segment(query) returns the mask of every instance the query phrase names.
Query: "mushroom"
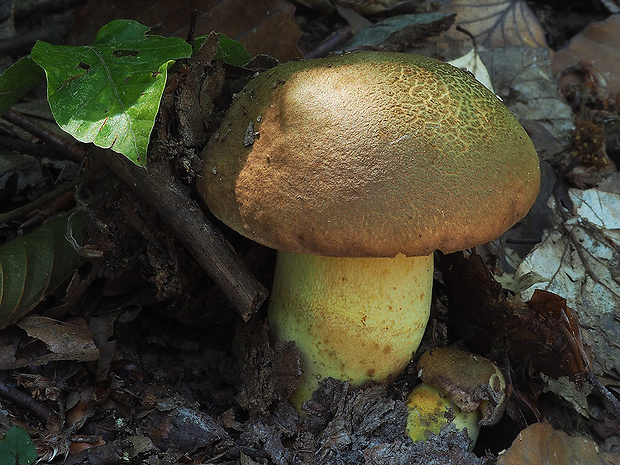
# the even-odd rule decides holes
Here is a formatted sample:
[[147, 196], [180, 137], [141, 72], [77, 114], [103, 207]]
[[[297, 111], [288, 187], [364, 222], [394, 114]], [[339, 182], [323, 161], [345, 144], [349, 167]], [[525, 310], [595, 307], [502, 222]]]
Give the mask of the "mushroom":
[[527, 213], [539, 190], [539, 162], [532, 143], [521, 125], [497, 97], [467, 72], [433, 59], [400, 53], [363, 52], [334, 57], [281, 64], [253, 78], [234, 101], [226, 117], [205, 148], [203, 175], [197, 186], [202, 197], [215, 216], [242, 235], [279, 251], [268, 315], [273, 339], [295, 342], [302, 353], [303, 374], [291, 401], [299, 408], [325, 378], [331, 377], [359, 385], [368, 380], [383, 381], [398, 374], [407, 364], [421, 341], [429, 315], [433, 270], [433, 251], [454, 252], [479, 245], [498, 237]]
[[473, 449], [479, 433], [480, 427], [496, 424], [501, 418], [504, 412], [507, 398], [507, 385], [501, 370], [489, 360], [481, 356], [458, 350], [447, 348], [439, 348], [424, 352], [417, 363], [418, 375], [422, 381], [409, 395], [407, 399], [408, 412], [407, 433], [414, 441], [426, 441], [430, 433], [439, 434], [444, 425], [453, 424], [458, 431], [466, 430]]
[[413, 389], [407, 398], [407, 405], [408, 411], [406, 429], [407, 434], [415, 442], [426, 442], [432, 434], [439, 435], [445, 427], [452, 424], [456, 431], [464, 431], [469, 439], [472, 449], [478, 437], [480, 428], [479, 423], [481, 415], [479, 411], [467, 412], [462, 411], [454, 402], [448, 394], [433, 386], [426, 383], [421, 383]]

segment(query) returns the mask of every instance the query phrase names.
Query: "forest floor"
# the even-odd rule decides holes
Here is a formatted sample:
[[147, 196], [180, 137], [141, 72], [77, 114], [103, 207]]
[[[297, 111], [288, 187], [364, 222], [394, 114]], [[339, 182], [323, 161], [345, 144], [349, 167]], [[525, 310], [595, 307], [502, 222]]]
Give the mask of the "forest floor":
[[[43, 86], [30, 91], [0, 122], [0, 196], [3, 214], [30, 204], [65, 183], [74, 184], [41, 205], [2, 223], [1, 240], [8, 243], [77, 204], [87, 210], [83, 234], [89, 254], [65, 283], [24, 317], [0, 331], [0, 433], [17, 424], [35, 441], [40, 463], [67, 464], [483, 464], [620, 464], [620, 160], [620, 6], [612, 0], [596, 2], [508, 1], [488, 4], [472, 1], [341, 1], [336, 9], [327, 1], [291, 3], [284, 0], [167, 2], [163, 1], [49, 1], [6, 2], [0, 9], [0, 70], [31, 52], [35, 40], [72, 45], [92, 45], [97, 30], [114, 19], [132, 19], [148, 26], [155, 35], [187, 37], [193, 16], [196, 37], [218, 31], [243, 43], [254, 60], [243, 67], [224, 64], [209, 54], [173, 65], [151, 141], [147, 171], [164, 176], [146, 180], [134, 168], [113, 166], [55, 129]], [[323, 383], [300, 415], [288, 400], [299, 376], [300, 356], [293, 344], [270, 342], [264, 289], [271, 289], [276, 253], [229, 230], [200, 207], [233, 247], [257, 300], [245, 306], [217, 285], [228, 277], [205, 272], [179, 235], [179, 228], [162, 215], [166, 175], [173, 178], [194, 209], [201, 204], [194, 183], [200, 177], [202, 148], [219, 125], [233, 98], [255, 73], [281, 62], [361, 49], [422, 54], [449, 62], [467, 54], [475, 44], [481, 63], [470, 57], [463, 66], [477, 74], [484, 66], [495, 91], [529, 133], [541, 161], [541, 192], [529, 215], [498, 240], [469, 251], [437, 255], [431, 317], [419, 351], [404, 372], [390, 382], [354, 387], [331, 379]], [[504, 415], [492, 426], [484, 427], [472, 451], [465, 434], [447, 428], [424, 443], [413, 443], [405, 433], [407, 395], [419, 382], [416, 364], [423, 351], [449, 346], [492, 359], [509, 382]], [[19, 118], [48, 128], [47, 132], [30, 131]], [[179, 224], [195, 210], [179, 211]], [[44, 291], [23, 288], [23, 295]], [[50, 254], [65, 258], [56, 248]]]

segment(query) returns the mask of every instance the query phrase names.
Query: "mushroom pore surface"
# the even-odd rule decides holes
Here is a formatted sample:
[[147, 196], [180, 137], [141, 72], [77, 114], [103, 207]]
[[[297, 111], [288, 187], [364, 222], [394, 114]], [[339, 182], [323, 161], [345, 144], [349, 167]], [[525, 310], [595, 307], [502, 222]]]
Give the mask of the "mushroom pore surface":
[[516, 119], [497, 97], [468, 73], [443, 62], [424, 57], [397, 53], [363, 52], [343, 56], [281, 64], [255, 78], [238, 94], [224, 121], [205, 150], [205, 166], [198, 190], [213, 213], [236, 231], [264, 245], [287, 252], [328, 256], [365, 257], [423, 256], [437, 249], [450, 252], [478, 245], [499, 236], [527, 213], [539, 189], [539, 163], [533, 144]]

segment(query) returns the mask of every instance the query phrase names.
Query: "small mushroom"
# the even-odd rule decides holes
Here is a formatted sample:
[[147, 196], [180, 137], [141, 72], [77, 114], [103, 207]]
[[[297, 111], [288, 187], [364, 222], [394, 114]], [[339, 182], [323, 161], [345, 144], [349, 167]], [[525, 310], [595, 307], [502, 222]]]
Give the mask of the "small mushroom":
[[480, 428], [479, 423], [482, 414], [477, 410], [470, 412], [464, 412], [456, 405], [449, 395], [437, 388], [426, 383], [421, 383], [413, 389], [407, 398], [408, 413], [406, 431], [414, 442], [426, 442], [432, 434], [439, 435], [442, 429], [451, 423], [457, 431], [464, 431], [470, 440], [471, 449], [477, 440]]
[[418, 375], [422, 381], [432, 385], [448, 393], [453, 401], [465, 412], [470, 412], [480, 409], [482, 414], [481, 425], [485, 426], [495, 424], [503, 414], [506, 400], [506, 383], [501, 370], [489, 360], [481, 356], [458, 350], [446, 348], [438, 348], [425, 352], [418, 361]]
[[414, 441], [426, 439], [429, 433], [437, 434], [444, 425], [452, 422], [458, 431], [467, 428], [467, 433], [472, 441], [472, 448], [477, 439], [480, 426], [494, 425], [501, 419], [506, 405], [507, 387], [505, 379], [500, 369], [488, 359], [468, 352], [446, 348], [439, 348], [425, 352], [418, 361], [418, 375], [423, 382], [411, 392], [408, 398], [408, 412], [407, 432]]
[[[295, 341], [302, 354], [303, 374], [292, 400], [297, 406], [310, 397], [322, 379], [332, 377], [358, 385], [368, 380], [383, 381], [398, 374], [408, 363], [422, 338], [429, 315], [433, 269], [433, 250], [452, 252], [482, 244], [499, 236], [527, 213], [539, 190], [539, 161], [527, 133], [498, 98], [468, 73], [443, 62], [424, 57], [397, 53], [363, 52], [341, 56], [282, 64], [257, 76], [237, 95], [229, 112], [204, 151], [204, 172], [198, 185], [201, 196], [216, 217], [241, 234], [279, 251], [269, 309], [269, 321], [273, 337], [280, 341]], [[251, 122], [254, 136], [249, 144], [245, 134]]]

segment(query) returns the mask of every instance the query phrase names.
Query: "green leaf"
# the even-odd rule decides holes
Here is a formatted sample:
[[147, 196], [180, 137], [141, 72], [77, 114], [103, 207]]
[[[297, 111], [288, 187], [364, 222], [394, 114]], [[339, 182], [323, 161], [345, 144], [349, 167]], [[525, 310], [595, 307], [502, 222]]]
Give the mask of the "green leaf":
[[45, 73], [29, 56], [21, 58], [0, 75], [0, 115], [3, 114], [29, 90], [45, 81]]
[[[52, 219], [31, 233], [17, 238], [0, 247], [0, 328], [13, 323], [26, 314], [72, 275], [79, 262], [79, 256], [65, 237], [69, 214]], [[78, 240], [81, 236], [81, 216], [77, 215], [72, 224], [72, 233]]]
[[240, 66], [244, 66], [250, 61], [251, 57], [244, 45], [239, 42], [232, 39], [221, 33], [218, 33], [219, 43], [218, 51], [215, 56], [215, 59], [223, 59], [224, 62], [233, 65]]
[[0, 443], [0, 464], [15, 464], [16, 462], [20, 465], [31, 465], [37, 458], [37, 454], [35, 446], [26, 431], [19, 427], [15, 426], [8, 430]]
[[97, 146], [121, 153], [140, 166], [144, 166], [150, 136], [159, 107], [167, 76], [167, 70], [173, 60], [191, 56], [191, 46], [182, 39], [147, 35], [148, 27], [130, 20], [115, 20], [98, 30], [93, 46], [56, 46], [38, 40], [32, 51], [32, 59], [46, 71], [48, 99], [54, 117], [61, 128], [82, 142], [94, 142]]

